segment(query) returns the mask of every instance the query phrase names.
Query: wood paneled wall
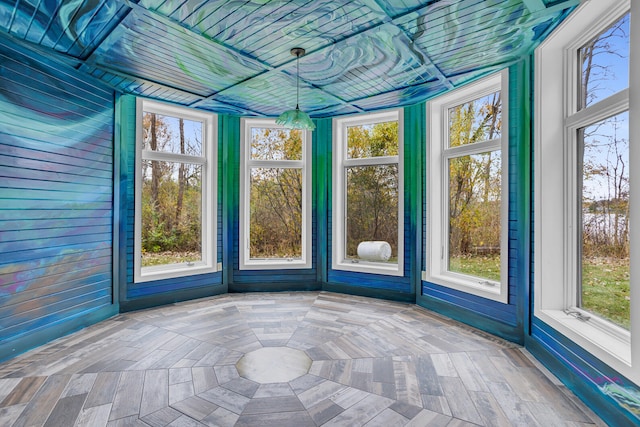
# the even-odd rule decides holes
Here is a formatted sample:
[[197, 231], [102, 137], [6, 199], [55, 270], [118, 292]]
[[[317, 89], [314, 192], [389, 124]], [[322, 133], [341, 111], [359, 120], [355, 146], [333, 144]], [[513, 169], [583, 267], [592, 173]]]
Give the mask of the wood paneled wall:
[[117, 313], [117, 303], [113, 302], [112, 269], [113, 122], [114, 100], [113, 91], [64, 65], [51, 62], [21, 47], [4, 36], [0, 36], [0, 344], [0, 361], [49, 339]]

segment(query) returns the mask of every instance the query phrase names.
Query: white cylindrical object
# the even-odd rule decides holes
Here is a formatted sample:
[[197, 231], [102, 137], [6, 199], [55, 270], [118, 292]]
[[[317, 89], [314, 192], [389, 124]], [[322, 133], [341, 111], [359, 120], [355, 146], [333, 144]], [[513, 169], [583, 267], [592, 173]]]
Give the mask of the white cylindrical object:
[[358, 258], [369, 261], [387, 261], [391, 258], [392, 250], [390, 244], [385, 241], [364, 241], [358, 244], [357, 250]]

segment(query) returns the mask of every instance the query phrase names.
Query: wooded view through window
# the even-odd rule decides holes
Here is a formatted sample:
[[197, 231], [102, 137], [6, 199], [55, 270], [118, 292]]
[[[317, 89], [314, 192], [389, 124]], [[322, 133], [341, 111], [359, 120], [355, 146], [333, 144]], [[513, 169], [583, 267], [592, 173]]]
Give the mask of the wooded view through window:
[[[142, 267], [202, 261], [202, 186], [203, 124], [200, 122], [144, 111], [142, 123], [143, 142], [141, 205], [141, 249]], [[154, 159], [156, 153], [169, 154], [166, 161]]]
[[399, 186], [398, 155], [399, 148], [398, 135], [398, 121], [391, 121], [369, 125], [351, 126], [347, 128], [347, 146], [346, 157], [353, 162], [345, 167], [346, 181], [346, 245], [345, 258], [356, 260], [363, 258], [364, 249], [361, 247], [359, 256], [357, 247], [363, 242], [387, 242], [390, 248], [389, 256], [382, 254], [379, 249], [372, 247], [365, 260], [373, 260], [377, 262], [398, 263], [398, 213], [399, 207], [398, 190]]
[[250, 127], [250, 159], [248, 163], [250, 170], [249, 207], [249, 259], [287, 259], [300, 260], [303, 255], [303, 166], [301, 162], [303, 157], [302, 134], [300, 130]]
[[[501, 280], [501, 221], [502, 161], [500, 145], [502, 118], [501, 92], [496, 92], [489, 95], [457, 105], [448, 111], [449, 126], [448, 151], [448, 188], [449, 199], [448, 204], [449, 231], [448, 250], [448, 271], [469, 275], [497, 282]], [[493, 148], [486, 151], [467, 154], [468, 150], [473, 150], [472, 145], [483, 142], [493, 144], [482, 148]]]

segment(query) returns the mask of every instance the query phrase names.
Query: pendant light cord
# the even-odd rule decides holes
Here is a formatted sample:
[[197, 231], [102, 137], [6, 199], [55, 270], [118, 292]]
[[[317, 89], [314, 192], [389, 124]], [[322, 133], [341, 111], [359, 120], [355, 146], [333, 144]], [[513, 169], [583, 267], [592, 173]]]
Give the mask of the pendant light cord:
[[299, 53], [296, 54], [297, 72], [297, 85], [296, 104], [296, 110], [299, 110], [299, 57], [300, 57]]

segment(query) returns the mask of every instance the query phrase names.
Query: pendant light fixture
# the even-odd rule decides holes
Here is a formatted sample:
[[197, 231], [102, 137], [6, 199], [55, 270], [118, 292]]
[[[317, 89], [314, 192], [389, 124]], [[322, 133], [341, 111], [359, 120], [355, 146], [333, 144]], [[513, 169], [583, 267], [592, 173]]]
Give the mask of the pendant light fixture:
[[295, 129], [314, 130], [315, 126], [308, 114], [299, 109], [299, 58], [305, 54], [305, 49], [297, 47], [290, 50], [292, 55], [296, 56], [297, 73], [296, 80], [296, 105], [295, 109], [283, 112], [276, 120], [276, 124], [283, 126], [290, 129]]

